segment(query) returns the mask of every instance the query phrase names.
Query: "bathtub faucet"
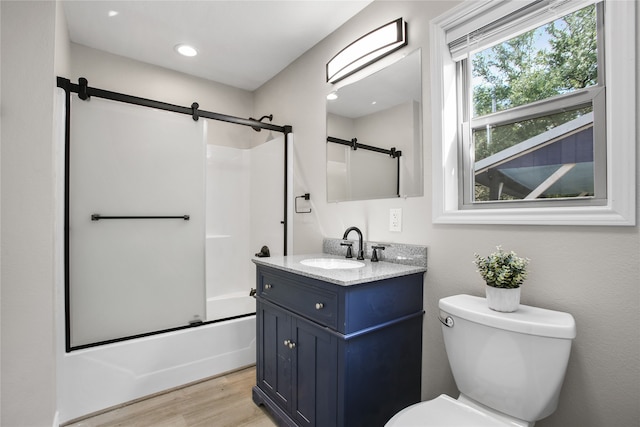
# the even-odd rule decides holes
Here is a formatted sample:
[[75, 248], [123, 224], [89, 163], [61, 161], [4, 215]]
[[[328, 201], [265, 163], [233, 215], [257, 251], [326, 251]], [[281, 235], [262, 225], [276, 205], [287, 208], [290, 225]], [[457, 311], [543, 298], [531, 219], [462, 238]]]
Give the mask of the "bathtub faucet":
[[363, 237], [362, 233], [357, 227], [353, 226], [348, 228], [345, 232], [343, 236], [343, 240], [347, 240], [348, 235], [351, 231], [355, 231], [358, 235], [359, 242], [359, 246], [357, 258], [359, 260], [364, 260], [363, 241]]

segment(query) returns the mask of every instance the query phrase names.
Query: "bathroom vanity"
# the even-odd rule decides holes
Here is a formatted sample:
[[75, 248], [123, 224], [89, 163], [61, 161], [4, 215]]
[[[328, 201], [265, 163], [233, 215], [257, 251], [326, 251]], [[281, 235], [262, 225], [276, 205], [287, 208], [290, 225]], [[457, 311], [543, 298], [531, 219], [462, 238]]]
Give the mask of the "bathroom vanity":
[[366, 260], [361, 268], [326, 269], [305, 265], [299, 262], [309, 258], [339, 258], [324, 254], [253, 259], [257, 266], [257, 384], [252, 391], [255, 404], [265, 405], [282, 426], [352, 427], [381, 427], [399, 410], [421, 400], [421, 371], [423, 304], [423, 278], [426, 267], [410, 266], [384, 262], [374, 263]]

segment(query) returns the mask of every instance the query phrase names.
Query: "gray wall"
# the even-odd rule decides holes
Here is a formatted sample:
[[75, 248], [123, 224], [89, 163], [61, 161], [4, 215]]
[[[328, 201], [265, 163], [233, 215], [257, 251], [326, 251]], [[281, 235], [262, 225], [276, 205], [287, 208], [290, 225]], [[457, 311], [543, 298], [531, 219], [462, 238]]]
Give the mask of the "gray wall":
[[[483, 295], [483, 284], [472, 263], [473, 252], [486, 253], [499, 244], [531, 259], [531, 274], [523, 289], [522, 303], [569, 312], [575, 316], [578, 330], [558, 410], [553, 415], [537, 424], [542, 427], [559, 426], [601, 427], [638, 425], [640, 421], [640, 320], [638, 306], [640, 302], [640, 236], [638, 227], [497, 226], [485, 225], [432, 225], [431, 154], [433, 142], [431, 136], [429, 21], [457, 3], [450, 2], [419, 1], [376, 1], [256, 92], [255, 108], [269, 107], [275, 117], [283, 117], [294, 129], [295, 151], [294, 194], [311, 193], [313, 215], [294, 215], [294, 254], [321, 251], [321, 237], [339, 237], [348, 226], [355, 225], [362, 229], [366, 239], [429, 245], [429, 268], [425, 280], [425, 308], [427, 312], [424, 325], [423, 399], [431, 399], [442, 393], [457, 395], [444, 350], [440, 325], [436, 318], [438, 299], [460, 293]], [[398, 17], [405, 17], [409, 26], [409, 44], [399, 55], [421, 47], [423, 56], [425, 197], [356, 202], [326, 203], [325, 180], [325, 97], [333, 86], [325, 83], [324, 66], [331, 57], [348, 44], [373, 29]], [[393, 233], [388, 231], [389, 208], [403, 208], [403, 232]]]
[[1, 132], [1, 256], [0, 275], [2, 296], [0, 309], [1, 319], [1, 386], [2, 410], [0, 424], [4, 426], [35, 426], [50, 425], [54, 419], [56, 406], [55, 396], [54, 309], [53, 303], [54, 287], [54, 170], [52, 137], [54, 128], [53, 113], [53, 96], [55, 84], [54, 46], [55, 42], [56, 2], [20, 2], [2, 1], [0, 5], [1, 13], [1, 87], [2, 99]]

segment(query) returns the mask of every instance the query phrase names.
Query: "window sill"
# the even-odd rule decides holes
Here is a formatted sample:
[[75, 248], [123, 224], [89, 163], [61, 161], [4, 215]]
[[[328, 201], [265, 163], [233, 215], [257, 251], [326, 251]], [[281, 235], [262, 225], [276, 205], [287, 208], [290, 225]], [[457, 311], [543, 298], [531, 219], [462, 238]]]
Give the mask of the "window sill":
[[635, 217], [630, 218], [605, 205], [596, 207], [586, 207], [534, 208], [510, 208], [490, 209], [434, 211], [433, 224], [490, 224], [513, 225], [561, 225], [580, 226], [584, 225], [593, 226], [635, 226]]

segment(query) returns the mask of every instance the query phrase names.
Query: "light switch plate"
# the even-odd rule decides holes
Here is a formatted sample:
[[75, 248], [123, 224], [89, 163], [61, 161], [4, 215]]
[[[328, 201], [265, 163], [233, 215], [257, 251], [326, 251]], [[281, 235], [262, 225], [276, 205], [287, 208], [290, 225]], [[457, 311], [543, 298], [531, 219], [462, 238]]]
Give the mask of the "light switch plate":
[[389, 225], [389, 231], [394, 232], [402, 232], [402, 208], [390, 208]]

